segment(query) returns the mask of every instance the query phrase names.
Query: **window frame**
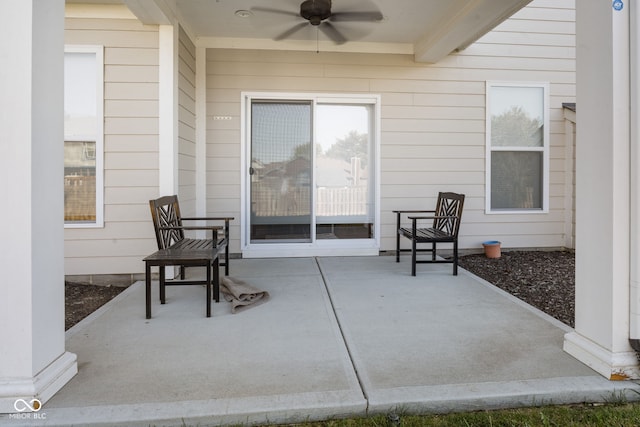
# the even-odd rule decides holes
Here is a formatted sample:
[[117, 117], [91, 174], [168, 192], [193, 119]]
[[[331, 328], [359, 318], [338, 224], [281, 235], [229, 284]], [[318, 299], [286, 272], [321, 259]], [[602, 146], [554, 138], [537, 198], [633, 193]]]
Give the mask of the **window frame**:
[[[549, 168], [550, 134], [549, 127], [550, 119], [549, 96], [549, 82], [520, 82], [486, 81], [485, 126], [485, 214], [549, 214]], [[543, 143], [541, 147], [512, 146], [492, 146], [491, 119], [491, 95], [493, 87], [534, 88], [539, 88], [543, 90], [542, 108], [543, 112]], [[492, 173], [491, 164], [493, 152], [542, 152], [542, 208], [518, 208], [493, 209], [491, 205]]]
[[96, 130], [95, 135], [67, 135], [65, 129], [63, 144], [67, 142], [91, 142], [95, 141], [95, 167], [96, 181], [95, 208], [96, 216], [95, 221], [64, 221], [64, 228], [104, 228], [104, 46], [100, 45], [64, 45], [64, 53], [82, 53], [95, 54], [96, 66]]

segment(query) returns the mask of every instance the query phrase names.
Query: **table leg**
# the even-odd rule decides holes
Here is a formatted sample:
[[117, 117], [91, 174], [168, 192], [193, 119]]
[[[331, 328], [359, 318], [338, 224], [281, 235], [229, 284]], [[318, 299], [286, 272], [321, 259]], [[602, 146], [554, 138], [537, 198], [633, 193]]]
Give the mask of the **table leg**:
[[213, 269], [213, 298], [216, 302], [220, 302], [220, 287], [219, 280], [220, 282], [219, 275], [219, 259], [217, 256], [213, 261], [212, 265]]
[[206, 279], [207, 281], [205, 287], [206, 285], [206, 315], [207, 317], [211, 317], [211, 298], [212, 300], [211, 293], [211, 267], [207, 261], [207, 275]]
[[146, 293], [145, 297], [146, 301], [146, 319], [151, 319], [151, 267], [149, 262], [145, 262], [145, 281]]

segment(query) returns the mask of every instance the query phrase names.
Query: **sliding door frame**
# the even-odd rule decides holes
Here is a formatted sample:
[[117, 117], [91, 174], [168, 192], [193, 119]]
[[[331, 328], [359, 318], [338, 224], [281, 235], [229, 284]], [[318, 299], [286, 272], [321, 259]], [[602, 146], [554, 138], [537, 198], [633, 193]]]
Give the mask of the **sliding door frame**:
[[[241, 228], [240, 245], [243, 258], [322, 256], [351, 256], [378, 255], [380, 248], [380, 101], [380, 95], [368, 94], [299, 93], [257, 92], [242, 92], [241, 97], [241, 162], [240, 166], [241, 186]], [[253, 100], [288, 101], [312, 101], [313, 143], [315, 147], [317, 122], [315, 118], [317, 104], [366, 105], [371, 107], [372, 114], [370, 126], [369, 138], [374, 138], [371, 146], [373, 160], [373, 169], [370, 174], [375, 183], [371, 186], [373, 206], [373, 237], [365, 239], [316, 239], [315, 230], [316, 193], [314, 184], [312, 195], [312, 242], [296, 243], [282, 243], [278, 242], [254, 243], [250, 242], [250, 224], [251, 210], [249, 169], [251, 165], [251, 106]], [[315, 183], [315, 167], [312, 181]]]

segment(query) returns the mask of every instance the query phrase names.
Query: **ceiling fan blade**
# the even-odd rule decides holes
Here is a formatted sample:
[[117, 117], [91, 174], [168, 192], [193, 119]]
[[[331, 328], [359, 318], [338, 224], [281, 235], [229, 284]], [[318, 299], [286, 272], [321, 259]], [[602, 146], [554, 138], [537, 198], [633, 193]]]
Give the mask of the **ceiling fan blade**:
[[370, 12], [337, 12], [332, 14], [329, 20], [333, 22], [374, 22], [381, 21], [383, 17], [382, 13], [378, 11], [374, 11]]
[[305, 21], [298, 24], [294, 26], [288, 30], [275, 37], [274, 36], [274, 40], [279, 41], [287, 38], [309, 25], [309, 23]]
[[319, 27], [334, 43], [339, 44], [343, 44], [347, 41], [345, 37], [328, 21], [324, 21]]
[[292, 12], [278, 9], [259, 7], [254, 7], [250, 9], [253, 12], [264, 12], [274, 14], [284, 15], [287, 16], [300, 17], [299, 13]]

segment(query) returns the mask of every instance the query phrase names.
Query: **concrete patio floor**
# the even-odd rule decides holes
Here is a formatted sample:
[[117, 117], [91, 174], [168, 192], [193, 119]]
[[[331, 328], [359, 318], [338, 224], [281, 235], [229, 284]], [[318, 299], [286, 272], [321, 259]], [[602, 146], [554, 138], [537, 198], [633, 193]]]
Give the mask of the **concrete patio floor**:
[[67, 332], [67, 350], [77, 354], [79, 373], [39, 411], [45, 420], [11, 420], [1, 414], [0, 421], [16, 425], [119, 425], [164, 426], [286, 423], [397, 411], [403, 413], [444, 412], [554, 404], [605, 401], [625, 394], [630, 401], [640, 397], [640, 387], [634, 382], [610, 382], [562, 351], [563, 335], [571, 329], [465, 271], [452, 277], [450, 265], [419, 265], [417, 277], [410, 277], [408, 260], [396, 263], [392, 256], [375, 257], [259, 259], [231, 260], [231, 275], [271, 293], [269, 302], [232, 315], [229, 302], [213, 303], [213, 316], [206, 319], [204, 289], [198, 286], [168, 287], [166, 305], [159, 304], [157, 284], [153, 287], [153, 319], [145, 319], [143, 282], [134, 284], [106, 306]]

